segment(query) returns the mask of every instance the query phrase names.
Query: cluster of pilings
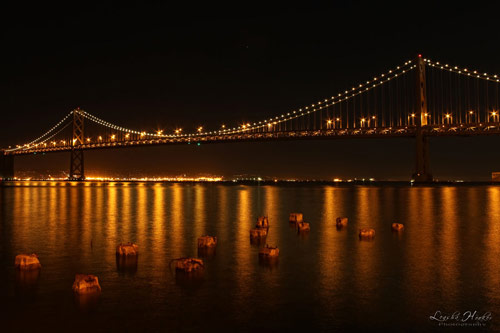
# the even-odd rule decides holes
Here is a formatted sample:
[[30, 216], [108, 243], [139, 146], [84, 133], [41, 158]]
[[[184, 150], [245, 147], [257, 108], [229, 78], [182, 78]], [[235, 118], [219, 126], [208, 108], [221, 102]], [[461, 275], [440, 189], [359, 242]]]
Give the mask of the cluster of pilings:
[[[137, 266], [139, 251], [138, 244], [130, 243], [120, 243], [116, 248], [116, 261], [118, 270], [128, 272], [137, 270]], [[76, 274], [72, 287], [73, 292], [79, 297], [100, 295], [101, 287], [97, 276], [90, 274]], [[32, 282], [36, 281], [42, 266], [38, 256], [34, 253], [30, 254], [20, 254], [15, 257], [15, 267], [21, 275], [25, 276], [36, 277], [29, 280]], [[198, 258], [178, 258], [171, 261], [175, 266], [176, 272], [180, 272], [189, 273], [198, 271], [204, 268], [203, 260]], [[214, 255], [217, 242], [217, 238], [212, 236], [201, 236], [198, 241], [199, 256]]]
[[[251, 243], [263, 243], [266, 245], [259, 249], [259, 259], [269, 263], [275, 263], [278, 257], [280, 252], [278, 247], [269, 245], [265, 242], [269, 227], [269, 220], [267, 216], [263, 216], [258, 218], [255, 228], [250, 230], [250, 237]], [[120, 243], [116, 248], [116, 254], [117, 266], [119, 270], [124, 270], [137, 269], [137, 265], [139, 250], [137, 244], [131, 243]], [[37, 279], [42, 266], [37, 255], [33, 253], [31, 254], [20, 254], [15, 257], [15, 267], [25, 278], [30, 280]], [[76, 274], [72, 289], [77, 296], [88, 295], [98, 295], [101, 291], [101, 287], [97, 276], [89, 274]], [[203, 259], [191, 257], [183, 257], [171, 260], [171, 265], [174, 265], [176, 273], [191, 274], [202, 272], [205, 267]], [[217, 244], [217, 237], [206, 235], [198, 238], [197, 243], [199, 257], [207, 257], [215, 255], [215, 251]], [[289, 217], [289, 223], [295, 226], [299, 234], [310, 232], [310, 224], [303, 221], [303, 213], [291, 213]], [[371, 228], [360, 228], [358, 234], [360, 240], [373, 240], [375, 236], [375, 230]], [[348, 217], [338, 217], [336, 220], [336, 227], [339, 231], [348, 227]], [[404, 229], [404, 225], [399, 223], [392, 223], [391, 228], [392, 232], [401, 233]]]
[[[116, 259], [117, 267], [120, 272], [135, 272], [137, 269], [139, 250], [138, 244], [130, 243], [120, 243], [116, 248]], [[90, 274], [76, 274], [72, 287], [72, 290], [79, 299], [80, 304], [84, 298], [87, 302], [89, 299], [84, 297], [90, 296], [94, 297], [99, 295], [101, 291], [101, 287], [97, 276]], [[15, 267], [22, 276], [22, 278], [26, 280], [25, 276], [34, 277], [30, 278], [30, 282], [35, 282], [37, 279], [42, 266], [38, 256], [34, 253], [30, 254], [20, 254], [15, 257]], [[171, 260], [171, 264], [174, 264], [176, 273], [192, 273], [201, 271], [204, 267], [204, 263], [202, 259], [198, 258], [185, 257]], [[204, 257], [214, 255], [217, 242], [217, 237], [207, 235], [198, 238], [198, 255]]]
[[[303, 213], [291, 213], [289, 217], [289, 223], [296, 226], [298, 233], [304, 233], [310, 231], [310, 224], [303, 221]], [[358, 231], [358, 235], [360, 240], [367, 240], [375, 238], [375, 230], [372, 228], [360, 228]], [[348, 227], [348, 217], [337, 217], [335, 221], [337, 230], [342, 230]], [[392, 223], [391, 228], [392, 232], [402, 232], [404, 229], [404, 225], [400, 223]]]
[[[370, 240], [374, 239], [375, 235], [375, 230], [372, 228], [360, 228], [358, 231], [358, 236], [360, 240]], [[346, 217], [338, 217], [336, 220], [336, 226], [338, 230], [342, 230], [346, 228], [348, 225], [348, 218]], [[392, 232], [402, 232], [404, 229], [404, 225], [400, 223], [392, 223], [391, 228]]]
[[[100, 294], [101, 290], [98, 277], [91, 274], [79, 274], [75, 274], [75, 278], [72, 287], [73, 293], [78, 297], [78, 301], [82, 306], [91, 301]], [[33, 254], [20, 254], [15, 257], [15, 266], [20, 275], [24, 275], [35, 276], [36, 278], [30, 280], [31, 283], [35, 282], [37, 278], [42, 267], [39, 258], [36, 254], [32, 253]], [[123, 265], [130, 266], [131, 264], [137, 267], [138, 247], [136, 244], [130, 243], [120, 244], [116, 248], [117, 265], [119, 269], [123, 268]]]
[[250, 244], [266, 244], [259, 249], [259, 258], [260, 262], [271, 263], [275, 263], [275, 261], [279, 255], [279, 250], [277, 246], [272, 246], [267, 244], [266, 241], [270, 225], [269, 222], [269, 218], [266, 216], [261, 216], [257, 218], [257, 222], [254, 228], [250, 230]]

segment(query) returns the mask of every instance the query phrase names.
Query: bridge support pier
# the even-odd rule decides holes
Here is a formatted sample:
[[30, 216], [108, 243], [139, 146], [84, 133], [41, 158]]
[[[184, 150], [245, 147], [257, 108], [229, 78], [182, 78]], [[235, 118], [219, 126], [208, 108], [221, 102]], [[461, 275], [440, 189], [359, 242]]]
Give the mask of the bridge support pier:
[[0, 180], [12, 180], [14, 177], [14, 156], [12, 155], [6, 155], [2, 152], [0, 152]]
[[71, 152], [70, 169], [69, 180], [80, 181], [84, 180], [85, 179], [84, 172], [84, 155], [83, 150], [79, 149], [75, 149], [73, 148]]
[[430, 173], [429, 160], [429, 152], [428, 137], [423, 134], [421, 129], [418, 128], [416, 138], [416, 165], [415, 172], [411, 178], [416, 182], [432, 182], [433, 180], [432, 174]]

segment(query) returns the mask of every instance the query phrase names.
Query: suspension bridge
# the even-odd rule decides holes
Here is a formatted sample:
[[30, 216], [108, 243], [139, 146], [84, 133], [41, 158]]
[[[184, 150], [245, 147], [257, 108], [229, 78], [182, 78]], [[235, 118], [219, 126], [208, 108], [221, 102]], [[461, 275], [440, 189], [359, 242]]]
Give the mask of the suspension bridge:
[[207, 130], [202, 127], [187, 129], [177, 128], [171, 133], [145, 131], [121, 127], [78, 108], [72, 111], [45, 133], [30, 142], [4, 148], [0, 153], [0, 179], [7, 180], [14, 178], [14, 156], [41, 153], [66, 152], [70, 154], [69, 180], [84, 180], [84, 150], [159, 145], [215, 143], [231, 142], [317, 139], [378, 138], [410, 137], [415, 138], [416, 148], [415, 169], [411, 179], [417, 182], [430, 182], [433, 178], [429, 167], [428, 138], [436, 136], [500, 135], [499, 102], [500, 76], [490, 74], [426, 59], [420, 56], [337, 94], [301, 108], [264, 119], [250, 121], [231, 126], [221, 125], [218, 129]]

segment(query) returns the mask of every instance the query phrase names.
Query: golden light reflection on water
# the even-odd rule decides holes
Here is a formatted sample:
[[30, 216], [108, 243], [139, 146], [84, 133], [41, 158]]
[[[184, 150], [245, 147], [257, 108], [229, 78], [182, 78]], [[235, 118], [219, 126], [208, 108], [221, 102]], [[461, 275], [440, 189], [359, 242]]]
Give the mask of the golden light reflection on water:
[[170, 213], [169, 230], [169, 237], [171, 244], [171, 249], [174, 257], [185, 257], [186, 255], [183, 250], [184, 242], [185, 242], [184, 235], [184, 227], [185, 229], [184, 220], [184, 194], [185, 188], [178, 184], [174, 184], [171, 188], [172, 196], [171, 204], [169, 208]]
[[[105, 200], [105, 211], [106, 209], [105, 218], [105, 225], [104, 242], [111, 242], [116, 243], [121, 240], [116, 239], [117, 235], [117, 210], [119, 206], [117, 206], [117, 189], [119, 189], [111, 184], [106, 188], [107, 196], [107, 200]], [[109, 256], [112, 251], [110, 246], [107, 246]], [[117, 245], [115, 243], [113, 247]]]
[[[198, 184], [194, 186], [194, 233], [196, 237], [203, 236], [206, 232], [206, 218], [207, 220], [205, 202], [207, 194], [206, 193], [206, 186], [201, 186]], [[195, 250], [197, 246], [193, 245], [193, 247]]]
[[216, 223], [215, 221], [219, 241], [226, 241], [230, 239], [230, 229], [229, 224], [233, 222], [229, 220], [228, 215], [229, 210], [227, 209], [228, 205], [228, 188], [224, 186], [217, 186], [217, 194]]
[[378, 263], [376, 242], [381, 237], [381, 232], [388, 232], [378, 223], [377, 206], [377, 192], [380, 189], [374, 188], [363, 187], [358, 189], [357, 193], [358, 213], [358, 228], [371, 228], [376, 230], [375, 240], [358, 240], [359, 246], [355, 246], [355, 259], [353, 262], [355, 278], [354, 279], [358, 293], [358, 299], [365, 304], [370, 304], [375, 294], [373, 291], [377, 286], [378, 281], [376, 280], [377, 266]]
[[48, 240], [51, 244], [55, 242], [57, 226], [58, 223], [57, 218], [58, 217], [57, 212], [57, 208], [60, 204], [58, 200], [58, 187], [51, 187], [47, 189], [48, 193], [46, 198], [47, 208], [49, 206], [47, 222]]
[[136, 239], [137, 244], [140, 246], [139, 251], [143, 252], [146, 247], [151, 247], [151, 245], [146, 242], [147, 227], [149, 223], [147, 206], [148, 200], [148, 194], [149, 188], [144, 186], [139, 186], [136, 188], [137, 194], [137, 202], [135, 206], [135, 220], [134, 224], [137, 226]]
[[251, 209], [252, 205], [251, 200], [251, 196], [249, 187], [239, 187], [237, 193], [238, 201], [236, 210], [237, 210], [235, 225], [235, 254], [234, 263], [236, 267], [235, 272], [235, 280], [237, 284], [238, 292], [237, 302], [244, 302], [245, 298], [249, 296], [253, 290], [252, 286], [251, 273], [248, 267], [252, 266], [252, 261], [256, 260], [255, 254], [251, 249], [249, 238], [249, 232], [254, 222], [252, 218], [254, 214]]
[[[268, 235], [266, 239], [266, 242], [271, 245], [278, 246], [283, 252], [283, 247], [281, 243], [281, 237], [282, 233], [287, 231], [288, 227], [288, 221], [280, 219], [283, 208], [282, 205], [277, 188], [273, 186], [265, 186], [257, 188], [257, 191], [261, 191], [263, 203], [262, 205], [258, 204], [262, 208], [260, 212], [255, 212], [260, 215], [268, 216], [270, 226], [268, 230]], [[262, 274], [262, 281], [258, 283], [254, 280], [254, 288], [258, 289], [260, 283], [270, 286], [276, 285], [283, 277], [279, 274], [274, 272], [280, 272], [277, 268], [279, 265], [279, 260], [263, 261], [259, 259], [263, 266], [271, 270], [275, 274]], [[269, 302], [268, 306], [272, 307], [273, 302], [279, 302], [280, 294], [280, 290], [277, 288], [271, 288], [269, 292], [269, 297], [273, 300]], [[256, 222], [256, 219], [251, 222]]]
[[[75, 244], [81, 244], [81, 238], [80, 240], [81, 233], [80, 228], [74, 228], [73, 226], [82, 224], [79, 214], [82, 208], [81, 203], [81, 198], [79, 198], [81, 192], [72, 189], [67, 195], [68, 205], [64, 208], [67, 213], [67, 217], [65, 223], [66, 233], [71, 242]], [[76, 207], [73, 209], [68, 209], [71, 207]], [[84, 249], [88, 246], [83, 246]]]
[[[273, 309], [270, 305], [281, 306], [282, 299], [304, 300], [318, 313], [331, 319], [336, 311], [354, 304], [361, 313], [375, 312], [379, 302], [393, 301], [407, 317], [426, 318], [441, 305], [443, 310], [470, 303], [480, 310], [493, 310], [500, 305], [500, 187], [441, 187], [393, 188], [363, 187], [345, 188], [329, 186], [319, 188], [266, 186], [260, 187], [245, 186], [157, 184], [123, 186], [116, 184], [103, 186], [40, 184], [14, 186], [8, 190], [13, 199], [7, 208], [9, 228], [2, 226], [1, 231], [10, 230], [12, 245], [2, 245], [9, 250], [9, 263], [16, 252], [40, 251], [49, 271], [60, 271], [70, 276], [77, 270], [85, 269], [98, 271], [107, 287], [106, 296], [110, 299], [114, 288], [124, 290], [126, 285], [108, 265], [114, 262], [115, 247], [119, 241], [135, 241], [140, 247], [139, 283], [154, 284], [154, 293], [161, 294], [173, 286], [165, 283], [168, 259], [196, 254], [196, 238], [212, 230], [220, 241], [216, 256], [208, 262], [209, 272], [204, 278], [209, 281], [215, 276], [222, 281], [206, 283], [218, 290], [202, 292], [213, 301], [221, 291], [231, 293], [231, 308], [244, 309], [265, 302], [262, 308]], [[258, 248], [250, 244], [249, 232], [259, 214], [268, 214], [271, 225], [268, 242], [280, 246], [280, 264], [272, 269], [258, 264]], [[299, 204], [312, 228], [309, 238], [302, 238], [289, 228], [286, 218]], [[374, 241], [358, 241], [357, 230], [362, 227], [375, 228], [376, 234]], [[335, 226], [335, 217], [349, 216], [348, 228], [338, 231]], [[405, 230], [400, 234], [392, 233], [389, 226], [393, 222], [405, 223]], [[241, 317], [248, 320], [253, 312], [244, 312]], [[287, 285], [304, 298], [296, 298]], [[165, 303], [183, 303], [183, 299], [175, 299]], [[312, 200], [299, 201], [308, 195]], [[44, 272], [44, 278], [53, 278]], [[259, 294], [265, 288], [266, 295]]]
[[440, 195], [442, 199], [442, 203], [440, 209], [441, 213], [440, 238], [440, 246], [436, 247], [437, 252], [434, 256], [443, 264], [440, 270], [437, 271], [439, 275], [440, 283], [443, 287], [442, 290], [448, 301], [453, 302], [457, 290], [459, 277], [458, 272], [458, 262], [459, 234], [459, 230], [457, 210], [458, 210], [457, 201], [457, 189], [452, 187], [443, 187]]
[[[165, 237], [165, 221], [166, 209], [165, 190], [163, 186], [158, 186], [162, 184], [156, 184], [153, 188], [153, 205], [152, 209], [153, 215], [153, 223], [151, 223], [151, 233], [153, 237], [152, 242], [155, 246], [163, 244]], [[140, 207], [144, 210], [147, 210], [147, 207]]]
[[433, 195], [436, 189], [423, 187], [424, 188], [414, 188], [406, 190], [407, 196], [406, 215], [404, 238], [407, 245], [404, 248], [404, 255], [403, 260], [407, 261], [403, 273], [405, 277], [402, 281], [405, 287], [404, 290], [406, 295], [405, 301], [414, 306], [417, 311], [428, 311], [431, 307], [428, 303], [432, 298], [430, 294], [435, 285], [433, 279], [437, 266], [434, 259], [435, 255], [434, 242], [439, 216], [436, 216], [435, 200]]
[[487, 188], [487, 225], [486, 230], [487, 236], [485, 240], [486, 242], [486, 262], [485, 277], [487, 285], [486, 290], [491, 308], [498, 308], [500, 305], [500, 238], [500, 188], [496, 187]]
[[[166, 230], [165, 226], [166, 220], [166, 211], [165, 188], [159, 184], [157, 184], [152, 188], [153, 194], [153, 205], [151, 209], [153, 213], [152, 217], [151, 230], [151, 241], [146, 245], [151, 247], [157, 249], [158, 254], [162, 253], [162, 249], [164, 248], [166, 235]], [[153, 266], [159, 268], [163, 266], [165, 262], [165, 258], [161, 255], [154, 255], [152, 259]], [[139, 208], [144, 211], [148, 210], [148, 206], [144, 205]]]
[[347, 227], [343, 230], [337, 230], [335, 221], [336, 217], [341, 217], [341, 212], [344, 202], [343, 190], [333, 187], [326, 187], [324, 191], [323, 200], [322, 222], [317, 227], [322, 229], [320, 231], [321, 251], [319, 257], [320, 262], [321, 286], [324, 291], [323, 298], [327, 304], [331, 302], [331, 298], [334, 297], [333, 292], [342, 285], [343, 277], [343, 271], [345, 270], [343, 256], [343, 246], [345, 243], [344, 237], [340, 237], [347, 232]]
[[[57, 194], [55, 199], [57, 204], [55, 209], [56, 215], [54, 219], [56, 224], [53, 231], [54, 235], [54, 243], [53, 243], [56, 248], [64, 248], [63, 245], [66, 240], [67, 235], [65, 233], [65, 229], [68, 218], [68, 209], [67, 190], [63, 188], [58, 187], [53, 190]], [[36, 214], [35, 211], [31, 213]]]
[[106, 223], [104, 219], [105, 213], [105, 204], [104, 199], [105, 195], [105, 191], [106, 190], [102, 189], [92, 191], [95, 196], [95, 206], [93, 209], [94, 214], [90, 214], [96, 226], [96, 232], [94, 238], [98, 238], [95, 240], [100, 243], [104, 243], [104, 239], [101, 238], [104, 236], [104, 230]]
[[83, 228], [81, 228], [82, 236], [82, 248], [86, 257], [89, 258], [90, 256], [92, 236], [95, 227], [91, 220], [91, 215], [84, 212], [91, 212], [94, 208], [94, 203], [92, 194], [87, 187], [83, 191], [83, 211], [78, 218], [81, 219]]
[[[263, 203], [264, 201], [262, 212], [255, 212], [255, 213], [268, 216], [270, 227], [268, 231], [267, 241], [270, 244], [279, 246], [279, 237], [284, 225], [286, 228], [286, 221], [280, 220], [281, 204], [279, 200], [278, 192], [276, 188], [272, 186], [266, 186], [262, 188], [258, 188], [263, 192]], [[255, 217], [255, 214], [251, 215]]]
[[[131, 225], [137, 221], [132, 220], [132, 192], [127, 190], [126, 188], [121, 188], [120, 192], [122, 199], [123, 205], [121, 217], [120, 222], [121, 229], [121, 233], [125, 235], [131, 235]], [[123, 241], [131, 242], [135, 242], [135, 239], [127, 239]]]
[[17, 225], [13, 225], [13, 236], [18, 238], [23, 241], [20, 245], [24, 247], [29, 249], [31, 246], [31, 244], [26, 244], [27, 236], [29, 229], [25, 227], [27, 217], [31, 215], [32, 200], [31, 199], [31, 191], [24, 187], [20, 188], [16, 188], [16, 199], [15, 197], [16, 208], [15, 208], [21, 217], [21, 221]]

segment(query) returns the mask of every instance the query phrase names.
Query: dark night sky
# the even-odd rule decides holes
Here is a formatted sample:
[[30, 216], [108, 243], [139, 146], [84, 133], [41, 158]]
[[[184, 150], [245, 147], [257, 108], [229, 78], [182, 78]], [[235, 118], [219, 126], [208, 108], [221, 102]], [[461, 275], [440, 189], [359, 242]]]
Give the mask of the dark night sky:
[[[484, 5], [480, 8], [454, 6], [443, 10], [423, 4], [422, 8], [399, 7], [396, 11], [379, 4], [367, 6], [357, 2], [327, 7], [310, 5], [301, 8], [258, 6], [249, 2], [246, 8], [189, 5], [184, 7], [159, 4], [129, 6], [121, 5], [99, 5], [84, 7], [5, 7], [1, 14], [2, 40], [0, 83], [1, 132], [0, 146], [25, 142], [43, 133], [76, 106], [113, 123], [141, 130], [163, 129], [167, 132], [178, 126], [188, 129], [200, 125], [217, 129], [221, 123], [231, 124], [262, 119], [298, 108], [341, 91], [414, 57], [419, 52], [432, 59], [492, 73], [500, 73], [500, 31], [497, 26], [497, 9]], [[387, 179], [408, 179], [413, 171], [414, 145], [411, 139], [369, 139], [362, 140], [306, 141], [203, 145], [199, 147], [187, 146], [170, 146], [90, 152], [86, 153], [87, 174], [148, 174], [165, 175], [210, 173], [228, 176], [248, 173], [266, 176], [313, 178], [352, 177], [371, 177]], [[499, 137], [431, 139], [431, 169], [437, 178], [489, 179], [491, 171], [500, 171]], [[67, 153], [15, 159], [18, 170], [66, 170], [70, 161]]]

